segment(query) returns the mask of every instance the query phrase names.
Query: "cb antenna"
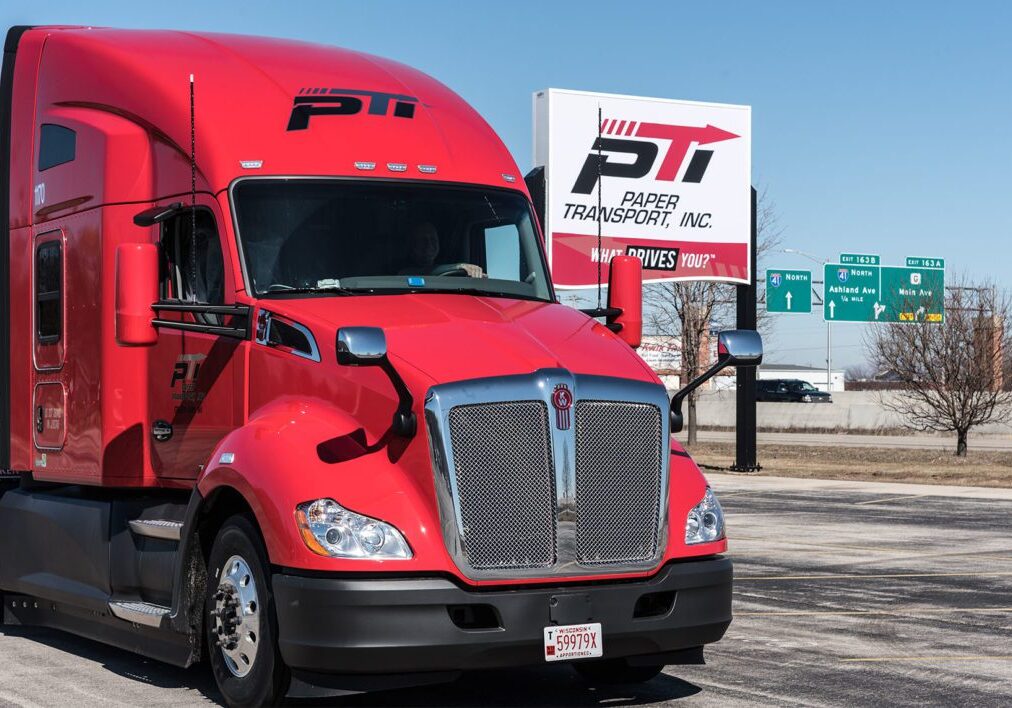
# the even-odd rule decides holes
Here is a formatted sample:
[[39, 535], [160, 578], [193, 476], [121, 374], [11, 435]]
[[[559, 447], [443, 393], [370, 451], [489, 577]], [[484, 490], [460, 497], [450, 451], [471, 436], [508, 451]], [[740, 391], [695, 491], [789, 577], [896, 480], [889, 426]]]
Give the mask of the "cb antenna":
[[196, 286], [196, 269], [197, 265], [196, 248], [196, 202], [197, 198], [196, 189], [195, 131], [195, 101], [194, 74], [190, 73], [189, 79], [190, 135], [191, 191], [191, 241], [190, 248], [191, 272], [190, 276], [191, 284], [191, 298], [195, 303], [197, 299]]
[[602, 134], [603, 130], [602, 109], [599, 103], [598, 109], [597, 170], [598, 168], [597, 191], [597, 250], [598, 254], [597, 263], [597, 309], [602, 310], [602, 261], [603, 257], [602, 246], [602, 216], [601, 212], [602, 206]]

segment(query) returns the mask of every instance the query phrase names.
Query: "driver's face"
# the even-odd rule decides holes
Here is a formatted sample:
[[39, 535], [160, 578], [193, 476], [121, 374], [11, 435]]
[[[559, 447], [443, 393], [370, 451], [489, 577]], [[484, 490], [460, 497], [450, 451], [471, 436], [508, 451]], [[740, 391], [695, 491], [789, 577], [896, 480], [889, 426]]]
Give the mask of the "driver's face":
[[416, 264], [425, 266], [434, 264], [439, 250], [439, 238], [435, 227], [429, 223], [422, 223], [415, 227], [412, 236], [411, 252], [413, 259]]

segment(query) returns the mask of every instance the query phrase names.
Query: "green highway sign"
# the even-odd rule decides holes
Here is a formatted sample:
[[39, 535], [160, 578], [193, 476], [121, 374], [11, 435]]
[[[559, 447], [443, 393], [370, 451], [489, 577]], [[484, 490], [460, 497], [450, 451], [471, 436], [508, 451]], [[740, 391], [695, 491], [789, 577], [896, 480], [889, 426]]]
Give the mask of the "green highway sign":
[[944, 270], [936, 268], [881, 267], [881, 277], [884, 311], [879, 321], [896, 322], [921, 322], [940, 323], [944, 321]]
[[845, 253], [840, 255], [840, 264], [847, 265], [871, 265], [875, 266], [880, 265], [880, 258], [878, 255], [864, 254], [853, 254]]
[[766, 310], [771, 313], [808, 314], [812, 312], [812, 299], [811, 272], [806, 270], [795, 270], [771, 269], [766, 271]]
[[840, 264], [824, 264], [824, 320], [831, 321], [865, 322], [878, 321], [881, 314], [880, 291], [880, 268], [876, 266], [859, 266]]
[[[944, 270], [939, 267], [908, 267], [869, 265], [865, 266], [841, 264], [825, 264], [824, 279], [824, 317], [825, 321], [903, 323], [923, 322], [938, 323], [944, 322]], [[939, 259], [908, 259], [908, 262], [935, 261]]]
[[938, 258], [908, 257], [906, 259], [906, 267], [911, 268], [925, 268], [944, 269], [944, 259]]

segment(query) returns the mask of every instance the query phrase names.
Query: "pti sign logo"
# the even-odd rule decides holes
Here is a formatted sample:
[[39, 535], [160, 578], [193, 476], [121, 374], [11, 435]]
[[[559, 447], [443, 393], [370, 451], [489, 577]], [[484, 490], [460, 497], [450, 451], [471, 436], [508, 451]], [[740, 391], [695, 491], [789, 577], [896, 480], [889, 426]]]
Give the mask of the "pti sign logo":
[[[683, 183], [701, 183], [714, 151], [698, 147], [738, 138], [741, 136], [710, 124], [703, 126], [674, 125], [613, 119], [605, 119], [601, 126], [601, 135], [596, 139], [572, 189], [573, 193], [584, 194], [592, 193], [600, 177], [641, 178], [649, 174], [656, 162], [660, 148], [657, 141], [667, 142], [667, 149], [662, 158], [655, 180], [674, 182], [681, 172]], [[612, 155], [619, 157], [612, 161]]]

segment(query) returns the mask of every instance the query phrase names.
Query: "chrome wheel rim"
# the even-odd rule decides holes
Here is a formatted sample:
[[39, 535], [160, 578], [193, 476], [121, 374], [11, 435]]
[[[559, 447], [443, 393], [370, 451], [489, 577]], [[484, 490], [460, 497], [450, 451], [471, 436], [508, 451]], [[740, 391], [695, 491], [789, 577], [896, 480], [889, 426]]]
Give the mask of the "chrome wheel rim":
[[260, 637], [260, 603], [254, 577], [249, 565], [240, 555], [233, 555], [220, 570], [211, 618], [214, 640], [222, 654], [226, 666], [235, 677], [244, 678], [252, 669], [256, 659]]

